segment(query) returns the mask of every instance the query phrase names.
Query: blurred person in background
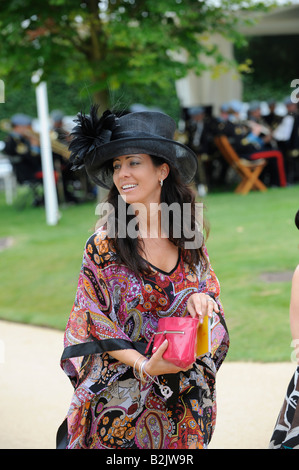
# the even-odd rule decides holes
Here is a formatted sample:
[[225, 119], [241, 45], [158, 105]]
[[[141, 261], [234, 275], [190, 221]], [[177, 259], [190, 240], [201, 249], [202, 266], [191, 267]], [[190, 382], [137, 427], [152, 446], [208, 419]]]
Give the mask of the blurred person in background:
[[[60, 154], [57, 149], [53, 154], [54, 167], [60, 176], [60, 180], [62, 184], [62, 190], [64, 202], [71, 203], [78, 203], [86, 199], [93, 199], [95, 195], [91, 184], [87, 177], [85, 172], [79, 170], [75, 172], [71, 170], [71, 163], [63, 151]], [[52, 142], [56, 141], [67, 150], [71, 140], [70, 132], [65, 128], [64, 121], [65, 114], [60, 110], [53, 110], [50, 115], [52, 123], [52, 131], [51, 129]]]
[[260, 103], [255, 101], [250, 104], [248, 111], [248, 120], [240, 119], [241, 103], [234, 100], [229, 105], [229, 119], [225, 121], [220, 120], [218, 124], [217, 133], [225, 135], [240, 158], [255, 161], [253, 160], [267, 158], [267, 164], [262, 173], [261, 178], [267, 186], [286, 186], [286, 179], [283, 155], [277, 148], [277, 144], [273, 138], [271, 130], [262, 120], [261, 115]]
[[5, 141], [4, 153], [9, 156], [18, 182], [19, 184], [23, 184], [28, 181], [32, 181], [36, 179], [36, 173], [41, 171], [41, 160], [39, 139], [32, 129], [32, 118], [25, 114], [20, 113], [12, 116], [10, 121], [11, 127], [9, 134]]
[[273, 132], [273, 135], [277, 142], [280, 150], [284, 156], [288, 182], [291, 184], [299, 181], [299, 121], [298, 104], [292, 101], [290, 97], [287, 97], [284, 101], [287, 111], [286, 115], [282, 119], [280, 123]]
[[63, 122], [64, 114], [61, 110], [55, 110], [51, 112], [52, 127], [53, 131], [58, 135], [56, 137], [59, 142], [67, 144], [70, 142], [70, 136], [68, 131], [66, 130]]
[[272, 99], [267, 102], [269, 109], [269, 113], [262, 116], [262, 117], [265, 122], [272, 130], [273, 131], [278, 125], [281, 121], [283, 117], [277, 114], [276, 113], [276, 100]]
[[188, 109], [188, 119], [186, 125], [186, 130], [188, 138], [187, 144], [194, 152], [198, 158], [198, 171], [195, 176], [194, 180], [199, 196], [205, 196], [207, 189], [207, 177], [205, 165], [205, 160], [207, 160], [207, 136], [205, 122], [205, 109], [201, 106], [195, 106]]

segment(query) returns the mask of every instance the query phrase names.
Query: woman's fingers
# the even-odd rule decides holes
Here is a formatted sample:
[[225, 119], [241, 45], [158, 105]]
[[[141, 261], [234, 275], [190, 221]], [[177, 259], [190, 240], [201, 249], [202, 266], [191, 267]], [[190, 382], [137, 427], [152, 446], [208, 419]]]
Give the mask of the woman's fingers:
[[157, 357], [158, 358], [162, 358], [162, 357], [168, 346], [168, 341], [166, 338], [164, 341], [157, 349], [153, 348], [153, 352]]
[[188, 311], [193, 318], [195, 318], [199, 315], [198, 314], [197, 312], [192, 298], [191, 297], [193, 296], [191, 296], [188, 301], [187, 306]]
[[216, 302], [212, 298], [212, 297], [206, 294], [202, 293], [197, 293], [191, 295], [188, 300], [187, 307], [190, 314], [193, 318], [198, 318], [202, 322], [205, 315], [212, 317], [213, 311], [217, 313], [219, 312], [219, 308]]
[[193, 368], [193, 364], [191, 364], [186, 368], [182, 369], [171, 362], [163, 359], [163, 355], [166, 350], [168, 346], [168, 341], [166, 340], [154, 351], [153, 349], [153, 355], [145, 366], [145, 371], [151, 375], [170, 374], [177, 373], [181, 371], [185, 372]]
[[219, 309], [218, 305], [216, 301], [210, 297], [210, 299], [208, 301], [208, 306], [209, 316], [211, 317], [214, 310], [217, 313], [219, 313]]
[[196, 318], [197, 316], [201, 321], [207, 312], [208, 314], [208, 299], [206, 295], [204, 294], [192, 294], [189, 299], [188, 302], [188, 310], [192, 317]]

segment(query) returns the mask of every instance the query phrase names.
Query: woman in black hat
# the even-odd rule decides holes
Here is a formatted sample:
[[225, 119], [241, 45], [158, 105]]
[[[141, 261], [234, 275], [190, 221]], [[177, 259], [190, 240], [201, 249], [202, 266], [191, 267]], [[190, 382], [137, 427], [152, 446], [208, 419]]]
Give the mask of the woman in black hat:
[[[299, 264], [293, 274], [291, 294], [290, 305], [290, 324], [294, 350], [294, 359], [297, 364], [296, 370], [288, 386], [284, 402], [279, 414], [269, 446], [272, 449], [299, 449]], [[299, 210], [295, 217], [295, 224], [299, 230]]]
[[[169, 449], [206, 448], [214, 430], [216, 413], [215, 390], [215, 375], [227, 353], [229, 340], [219, 295], [220, 287], [209, 261], [202, 234], [196, 220], [196, 206], [193, 193], [188, 186], [197, 169], [197, 158], [189, 148], [173, 140], [175, 122], [168, 116], [159, 112], [138, 112], [118, 117], [107, 110], [99, 120], [96, 107], [92, 107], [90, 115], [79, 115], [70, 147], [74, 170], [84, 166], [92, 181], [109, 190], [106, 204], [107, 214], [96, 231], [86, 243], [75, 302], [65, 331], [65, 347], [60, 364], [74, 385], [74, 394], [66, 421], [59, 431], [57, 438], [58, 447], [113, 449]], [[197, 358], [194, 364], [183, 370], [162, 357], [168, 345], [166, 341], [152, 354], [146, 353], [146, 347], [157, 328], [159, 317], [186, 316], [198, 317], [202, 323], [206, 315], [211, 317], [211, 350]], [[63, 430], [67, 434], [63, 442]]]

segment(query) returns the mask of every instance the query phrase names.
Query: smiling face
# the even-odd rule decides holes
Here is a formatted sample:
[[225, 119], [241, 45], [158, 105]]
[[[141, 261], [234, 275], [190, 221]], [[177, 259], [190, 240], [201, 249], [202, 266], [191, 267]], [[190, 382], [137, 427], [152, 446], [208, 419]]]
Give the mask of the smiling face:
[[121, 196], [125, 199], [128, 204], [140, 203], [145, 204], [156, 203], [160, 203], [161, 187], [160, 181], [165, 179], [168, 175], [169, 169], [168, 165], [164, 163], [160, 166], [155, 166], [151, 158], [148, 154], [136, 154], [134, 155], [127, 155], [116, 157], [113, 161], [113, 181]]

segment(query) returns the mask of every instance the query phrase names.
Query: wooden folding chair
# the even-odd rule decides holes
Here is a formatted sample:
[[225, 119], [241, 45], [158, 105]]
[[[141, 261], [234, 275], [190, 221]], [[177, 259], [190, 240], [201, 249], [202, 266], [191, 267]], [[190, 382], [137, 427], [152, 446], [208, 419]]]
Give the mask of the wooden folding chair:
[[220, 135], [215, 138], [215, 143], [224, 158], [237, 173], [241, 177], [241, 181], [235, 190], [236, 193], [245, 194], [254, 189], [262, 191], [266, 191], [267, 189], [263, 182], [259, 180], [259, 176], [266, 165], [266, 160], [262, 159], [252, 161], [245, 159], [240, 158], [236, 152], [231, 145], [228, 139], [225, 135]]

